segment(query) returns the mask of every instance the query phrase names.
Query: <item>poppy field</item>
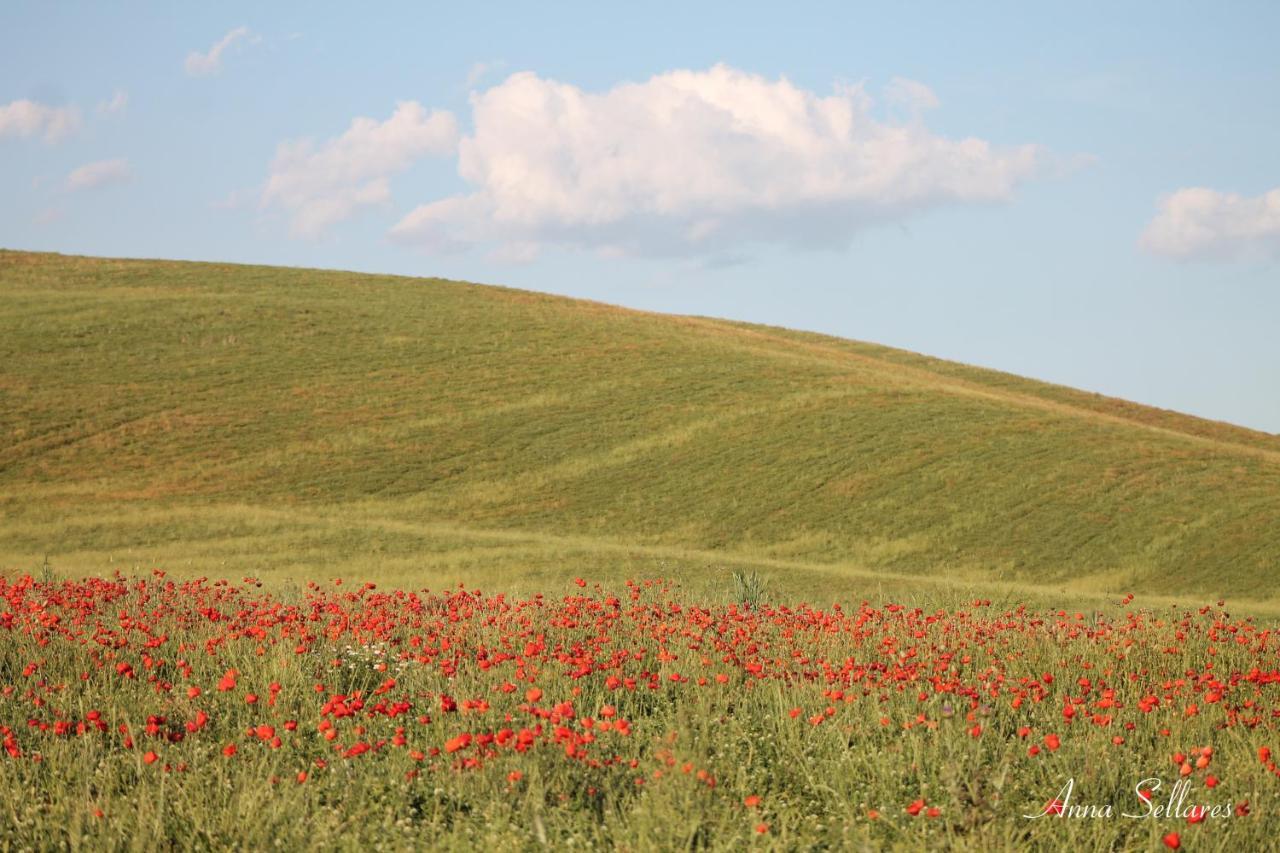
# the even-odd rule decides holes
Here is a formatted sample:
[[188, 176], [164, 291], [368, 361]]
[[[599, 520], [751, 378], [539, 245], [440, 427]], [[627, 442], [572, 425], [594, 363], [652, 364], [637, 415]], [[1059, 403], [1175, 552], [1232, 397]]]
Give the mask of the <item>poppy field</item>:
[[1131, 596], [1079, 612], [973, 600], [941, 602], [732, 603], [696, 600], [661, 579], [602, 585], [583, 579], [520, 600], [464, 588], [407, 591], [337, 580], [293, 590], [266, 590], [258, 580], [174, 579], [157, 570], [146, 576], [70, 580], [0, 579], [0, 846], [7, 848], [414, 847], [835, 848], [1263, 849], [1273, 842], [1280, 784], [1280, 669], [1275, 628], [1222, 606], [1145, 608]]

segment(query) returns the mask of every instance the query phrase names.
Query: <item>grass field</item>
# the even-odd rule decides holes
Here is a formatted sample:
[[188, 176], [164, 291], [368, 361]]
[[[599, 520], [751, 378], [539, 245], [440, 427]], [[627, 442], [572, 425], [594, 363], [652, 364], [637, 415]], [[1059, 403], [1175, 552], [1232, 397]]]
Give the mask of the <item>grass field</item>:
[[665, 316], [463, 282], [212, 264], [92, 259], [0, 251], [0, 849], [670, 849], [1261, 850], [1274, 846], [1280, 795], [1280, 632], [1280, 437], [867, 344], [713, 319]]
[[1277, 587], [1267, 582], [1280, 561], [1280, 443], [1277, 437], [868, 344], [703, 318], [660, 316], [556, 297], [465, 283], [292, 269], [0, 253], [0, 568], [31, 572], [46, 561], [63, 576], [161, 566], [174, 574], [256, 575], [269, 582], [340, 575], [409, 587], [459, 582], [524, 592], [584, 571], [614, 582], [630, 576], [679, 576], [694, 589], [722, 589], [731, 569], [754, 569], [788, 594], [946, 588], [1091, 600], [1128, 591], [1187, 599], [1223, 595], [1272, 610]]

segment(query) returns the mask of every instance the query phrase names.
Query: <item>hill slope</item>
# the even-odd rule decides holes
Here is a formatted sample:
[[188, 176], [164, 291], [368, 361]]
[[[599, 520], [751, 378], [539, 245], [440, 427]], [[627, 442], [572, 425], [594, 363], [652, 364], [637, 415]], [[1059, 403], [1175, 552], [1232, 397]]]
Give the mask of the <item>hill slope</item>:
[[0, 572], [34, 568], [47, 553], [56, 568], [79, 572], [154, 565], [188, 571], [305, 576], [351, 573], [418, 585], [473, 578], [517, 580], [557, 573], [680, 571], [693, 565], [755, 565], [778, 577], [801, 573], [820, 584], [844, 578], [940, 578], [1066, 588], [1267, 597], [1280, 562], [1280, 438], [873, 345], [726, 321], [655, 315], [545, 295], [456, 282], [232, 265], [94, 259], [0, 251]]

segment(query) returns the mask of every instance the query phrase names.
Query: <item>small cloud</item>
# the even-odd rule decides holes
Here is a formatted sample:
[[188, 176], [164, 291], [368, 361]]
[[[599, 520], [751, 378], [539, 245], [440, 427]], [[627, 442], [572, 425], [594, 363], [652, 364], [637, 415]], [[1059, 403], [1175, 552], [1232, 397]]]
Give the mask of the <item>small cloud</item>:
[[474, 63], [468, 71], [466, 78], [466, 85], [468, 89], [472, 88], [483, 79], [491, 74], [496, 73], [506, 66], [505, 62], [501, 60], [494, 61], [483, 61]]
[[391, 117], [381, 122], [371, 118], [355, 118], [346, 132], [317, 146], [312, 140], [285, 141], [279, 144], [260, 202], [262, 207], [278, 207], [290, 214], [292, 235], [313, 238], [321, 236], [329, 227], [354, 215], [360, 208], [386, 203], [390, 198], [389, 177], [406, 169], [427, 154], [449, 154], [455, 150], [458, 132], [455, 117], [447, 111], [428, 111], [415, 101], [400, 102]]
[[1158, 212], [1140, 238], [1140, 245], [1149, 252], [1181, 260], [1208, 259], [1280, 258], [1280, 187], [1252, 198], [1196, 186], [1181, 189], [1159, 200]]
[[194, 76], [208, 76], [216, 73], [221, 69], [222, 55], [237, 40], [250, 36], [251, 32], [246, 26], [240, 26], [231, 30], [219, 40], [205, 53], [194, 51], [187, 56], [184, 65], [187, 74]]
[[66, 189], [71, 192], [93, 189], [126, 182], [133, 176], [126, 159], [120, 158], [109, 160], [98, 161], [84, 165], [72, 171], [67, 177], [65, 183]]
[[0, 138], [7, 136], [18, 136], [23, 137], [42, 136], [47, 143], [57, 142], [74, 132], [80, 125], [80, 113], [75, 107], [52, 107], [22, 98], [0, 107]]
[[935, 108], [941, 103], [933, 90], [923, 83], [900, 77], [893, 77], [885, 89], [885, 97], [888, 102], [916, 111]]
[[45, 226], [53, 224], [60, 220], [64, 217], [64, 210], [57, 208], [47, 208], [38, 212], [33, 219], [34, 224], [41, 226]]
[[97, 106], [97, 111], [102, 114], [112, 114], [122, 112], [127, 106], [129, 101], [128, 94], [123, 90], [116, 90], [111, 98], [106, 100], [100, 101]]

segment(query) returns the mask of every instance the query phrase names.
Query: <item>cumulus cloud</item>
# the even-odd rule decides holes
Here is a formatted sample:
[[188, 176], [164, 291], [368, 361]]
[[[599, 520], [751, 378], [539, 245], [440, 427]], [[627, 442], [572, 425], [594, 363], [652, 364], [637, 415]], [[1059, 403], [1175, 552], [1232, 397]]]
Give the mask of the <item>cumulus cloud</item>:
[[1161, 199], [1158, 206], [1158, 212], [1141, 237], [1141, 245], [1151, 252], [1179, 259], [1211, 258], [1280, 257], [1280, 187], [1253, 198], [1206, 188], [1183, 188]]
[[356, 118], [345, 133], [318, 145], [307, 139], [280, 143], [259, 203], [264, 207], [279, 207], [291, 217], [291, 232], [296, 236], [317, 237], [337, 222], [347, 219], [363, 207], [385, 203], [390, 199], [389, 177], [406, 169], [427, 154], [449, 154], [455, 149], [458, 133], [456, 121], [451, 112], [429, 111], [415, 101], [400, 102], [391, 117], [381, 122], [371, 118]]
[[192, 51], [186, 58], [184, 65], [187, 74], [194, 76], [205, 76], [214, 74], [221, 70], [222, 54], [235, 42], [250, 35], [251, 31], [245, 26], [239, 26], [226, 33], [221, 39], [214, 43], [206, 53]]
[[66, 178], [65, 186], [68, 191], [78, 191], [98, 188], [127, 181], [133, 176], [126, 159], [120, 158], [89, 163], [72, 171]]
[[845, 247], [860, 230], [949, 202], [1003, 202], [1039, 165], [1036, 146], [1000, 147], [978, 138], [951, 139], [931, 133], [919, 115], [938, 100], [924, 84], [895, 78], [885, 98], [912, 114], [901, 122], [875, 117], [873, 101], [860, 86], [838, 85], [830, 95], [819, 95], [781, 79], [776, 81], [721, 65], [705, 71], [673, 71], [597, 94], [525, 72], [472, 97], [474, 131], [459, 142], [459, 173], [474, 190], [424, 204], [409, 212], [391, 231], [396, 241], [438, 250], [493, 243], [501, 256], [527, 258], [546, 244], [588, 248], [612, 254], [729, 255], [745, 244], [768, 242], [810, 247]]
[[56, 142], [74, 132], [80, 125], [79, 111], [73, 107], [52, 107], [25, 99], [21, 99], [0, 106], [0, 138], [7, 136], [42, 136], [48, 143]]

